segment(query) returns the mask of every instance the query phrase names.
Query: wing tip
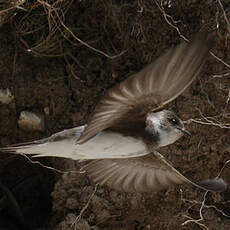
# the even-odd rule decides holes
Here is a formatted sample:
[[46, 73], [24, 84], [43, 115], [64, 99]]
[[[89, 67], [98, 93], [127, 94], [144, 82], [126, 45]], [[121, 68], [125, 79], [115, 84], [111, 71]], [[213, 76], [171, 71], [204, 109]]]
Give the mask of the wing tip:
[[211, 179], [202, 180], [202, 181], [196, 183], [198, 186], [208, 191], [219, 192], [224, 192], [228, 187], [228, 185], [222, 178], [218, 177], [217, 178]]
[[214, 42], [214, 38], [213, 34], [207, 31], [201, 31], [197, 33], [196, 33], [192, 38], [190, 43], [192, 44], [194, 42], [200, 43], [202, 46], [202, 48], [206, 48], [207, 51], [209, 51], [211, 47], [212, 47]]

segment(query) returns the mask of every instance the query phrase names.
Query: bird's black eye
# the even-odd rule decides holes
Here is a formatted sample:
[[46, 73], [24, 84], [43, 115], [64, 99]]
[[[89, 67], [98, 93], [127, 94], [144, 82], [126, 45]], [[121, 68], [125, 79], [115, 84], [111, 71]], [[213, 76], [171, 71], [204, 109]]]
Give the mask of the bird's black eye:
[[169, 122], [174, 125], [178, 125], [179, 123], [178, 119], [176, 118], [169, 118]]

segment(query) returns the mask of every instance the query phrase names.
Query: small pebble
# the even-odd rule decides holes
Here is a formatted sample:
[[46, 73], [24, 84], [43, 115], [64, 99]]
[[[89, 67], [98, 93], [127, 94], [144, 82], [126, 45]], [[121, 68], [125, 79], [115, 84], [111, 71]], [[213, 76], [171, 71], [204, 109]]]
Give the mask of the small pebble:
[[8, 88], [4, 89], [0, 89], [0, 103], [5, 104], [9, 104], [13, 101], [14, 97], [11, 92]]
[[42, 114], [38, 114], [28, 111], [22, 111], [19, 118], [18, 123], [19, 127], [24, 130], [29, 131], [44, 131], [45, 127], [44, 116]]

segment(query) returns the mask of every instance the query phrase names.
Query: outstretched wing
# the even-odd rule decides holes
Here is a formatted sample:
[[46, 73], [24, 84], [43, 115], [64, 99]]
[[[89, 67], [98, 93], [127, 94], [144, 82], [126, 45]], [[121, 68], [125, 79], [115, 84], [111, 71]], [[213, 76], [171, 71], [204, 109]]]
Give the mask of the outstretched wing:
[[88, 126], [76, 143], [83, 143], [99, 132], [107, 128], [120, 124], [130, 124], [135, 121], [144, 121], [146, 113], [160, 108], [180, 95], [192, 82], [199, 73], [208, 55], [209, 47], [210, 45], [206, 34], [200, 33], [189, 43], [183, 42], [174, 48], [172, 48], [154, 62], [150, 64], [139, 72], [131, 76], [124, 81], [108, 91], [108, 92], [98, 104], [94, 113], [88, 122]]
[[191, 181], [178, 172], [175, 168], [170, 165], [160, 153], [156, 152], [153, 154], [149, 154], [145, 156], [126, 159], [116, 159], [94, 160], [82, 168], [87, 172], [87, 174], [93, 181], [98, 183], [102, 185], [106, 185], [112, 188], [120, 191], [129, 192], [150, 192], [157, 191], [168, 188], [173, 185], [186, 183], [191, 184], [203, 189], [213, 191], [224, 191], [227, 185], [225, 183], [222, 179], [216, 179], [203, 181], [199, 183], [195, 183]]

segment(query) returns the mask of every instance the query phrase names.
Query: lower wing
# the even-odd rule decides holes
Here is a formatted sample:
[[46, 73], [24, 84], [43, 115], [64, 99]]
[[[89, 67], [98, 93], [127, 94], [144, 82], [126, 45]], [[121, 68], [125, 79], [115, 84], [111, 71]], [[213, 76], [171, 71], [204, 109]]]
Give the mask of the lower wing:
[[171, 165], [167, 162], [165, 158], [159, 153], [155, 151], [153, 154], [149, 154], [145, 156], [132, 158], [122, 159], [114, 159], [94, 160], [82, 168], [86, 171], [86, 172], [90, 179], [94, 180], [93, 181], [102, 185], [106, 185], [114, 189], [126, 192], [152, 192], [161, 190], [177, 184], [190, 184], [205, 190], [211, 191], [220, 192], [225, 190], [227, 186], [225, 182], [220, 178], [216, 178], [212, 180], [206, 180], [196, 183], [188, 179], [179, 172]]

